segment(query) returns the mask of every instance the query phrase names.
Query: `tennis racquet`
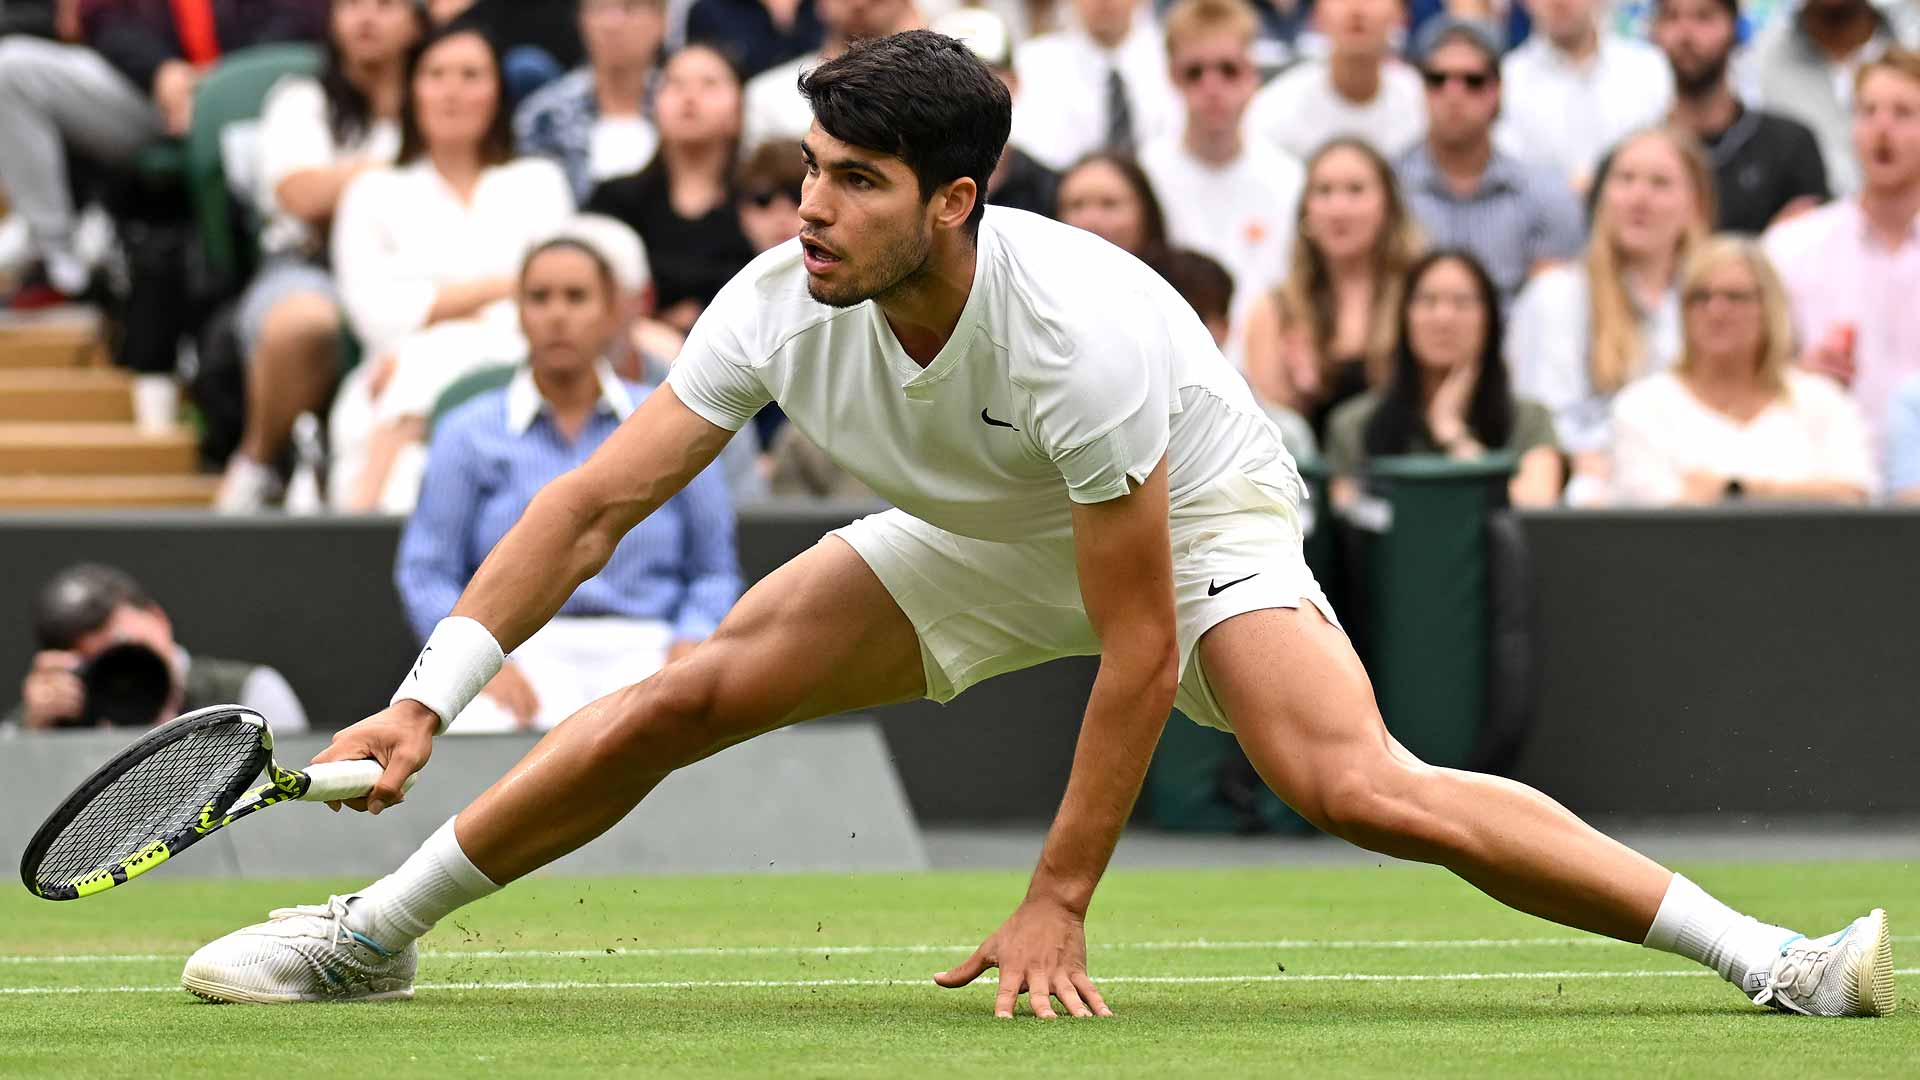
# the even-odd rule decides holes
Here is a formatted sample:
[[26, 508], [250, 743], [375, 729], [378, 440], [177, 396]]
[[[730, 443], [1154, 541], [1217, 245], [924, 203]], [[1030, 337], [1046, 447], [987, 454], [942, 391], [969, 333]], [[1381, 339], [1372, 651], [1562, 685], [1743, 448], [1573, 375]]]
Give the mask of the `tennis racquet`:
[[[50, 900], [69, 900], [92, 895], [127, 882], [173, 858], [204, 837], [262, 809], [287, 801], [317, 802], [358, 798], [372, 791], [384, 768], [374, 760], [341, 761], [288, 770], [274, 760], [271, 728], [259, 712], [225, 704], [193, 711], [151, 730], [94, 772], [54, 811], [36, 833], [22, 856], [21, 877], [28, 891]], [[264, 770], [268, 782], [251, 787]]]

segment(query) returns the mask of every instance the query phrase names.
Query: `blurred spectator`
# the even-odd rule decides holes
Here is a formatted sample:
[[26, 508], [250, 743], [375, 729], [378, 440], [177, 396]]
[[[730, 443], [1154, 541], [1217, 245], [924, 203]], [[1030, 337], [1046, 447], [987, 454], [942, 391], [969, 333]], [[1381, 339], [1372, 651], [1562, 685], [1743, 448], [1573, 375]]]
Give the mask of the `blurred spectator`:
[[798, 207], [807, 170], [799, 143], [767, 143], [757, 148], [742, 161], [736, 172], [733, 190], [740, 229], [756, 255], [797, 237], [802, 224]]
[[1888, 418], [1888, 493], [1895, 502], [1920, 503], [1920, 377], [1914, 377], [1905, 382], [1897, 393]]
[[18, 35], [0, 39], [0, 187], [27, 225], [35, 263], [10, 301], [15, 308], [43, 307], [65, 302], [86, 292], [92, 270], [74, 248], [75, 212], [66, 169], [69, 148], [102, 165], [123, 166], [146, 144], [160, 136], [184, 136], [190, 122], [195, 86], [223, 53], [266, 42], [320, 39], [325, 23], [325, 0], [209, 0], [197, 5], [168, 3], [164, 0], [88, 0], [63, 21], [81, 36], [74, 45]]
[[459, 21], [430, 32], [410, 64], [402, 113], [402, 144], [396, 168], [366, 172], [351, 182], [342, 198], [332, 232], [333, 262], [341, 299], [367, 358], [346, 378], [332, 414], [332, 500], [348, 510], [407, 510], [417, 493], [419, 446], [431, 406], [441, 390], [474, 368], [519, 354], [523, 347], [511, 301], [517, 263], [534, 238], [548, 234], [573, 212], [565, 174], [546, 158], [513, 158], [511, 132], [501, 95], [499, 60], [484, 34]]
[[1393, 57], [1392, 36], [1406, 24], [1403, 0], [1318, 0], [1313, 6], [1313, 23], [1325, 37], [1329, 48], [1327, 58], [1303, 61], [1274, 78], [1254, 97], [1248, 128], [1303, 161], [1336, 136], [1363, 138], [1387, 158], [1399, 156], [1419, 141], [1424, 132], [1424, 113], [1419, 79], [1413, 70]]
[[1658, 0], [1654, 14], [1653, 37], [1668, 58], [1674, 76], [1676, 95], [1671, 120], [1699, 138], [1713, 161], [1718, 197], [1719, 229], [1752, 234], [1762, 232], [1772, 221], [1815, 207], [1830, 197], [1818, 142], [1803, 124], [1776, 113], [1747, 107], [1732, 91], [1728, 67], [1739, 38], [1738, 0]]
[[1920, 372], [1920, 52], [1895, 50], [1861, 68], [1854, 94], [1853, 143], [1862, 182], [1857, 194], [1771, 229], [1765, 240], [1769, 255], [1785, 279], [1806, 364], [1850, 387], [1876, 432], [1882, 432], [1896, 388]]
[[[1055, 214], [1059, 175], [1009, 141], [987, 183], [987, 199], [991, 203], [1049, 216]], [[931, 29], [963, 41], [994, 70], [1014, 98], [1017, 113], [1022, 86], [1014, 67], [1012, 38], [1006, 21], [992, 11], [971, 7], [953, 10], [935, 21]]]
[[755, 254], [741, 230], [732, 188], [741, 121], [741, 92], [737, 72], [722, 54], [709, 46], [684, 47], [664, 64], [654, 105], [661, 143], [653, 162], [638, 173], [601, 183], [589, 200], [588, 208], [625, 222], [643, 238], [654, 266], [657, 311], [661, 320], [685, 333], [715, 294]]
[[529, 95], [514, 113], [514, 127], [519, 153], [550, 156], [565, 168], [576, 201], [584, 202], [597, 182], [639, 171], [651, 160], [659, 139], [650, 120], [655, 66], [664, 30], [664, 0], [580, 0], [579, 27], [588, 62]]
[[[604, 357], [620, 328], [619, 289], [608, 261], [590, 242], [565, 237], [540, 244], [527, 256], [519, 285], [519, 310], [529, 353], [509, 384], [455, 407], [436, 427], [422, 499], [404, 531], [393, 573], [410, 622], [422, 639], [449, 613], [472, 574], [547, 483], [588, 460], [646, 396], [646, 388], [619, 380]], [[720, 469], [708, 468], [653, 512], [620, 542], [603, 568], [574, 592], [555, 619], [516, 650], [509, 662], [450, 728], [458, 733], [552, 727], [587, 703], [652, 673], [711, 634], [740, 593], [732, 513]]]
[[1502, 64], [1504, 105], [1500, 138], [1504, 148], [1525, 160], [1548, 167], [1579, 193], [1588, 191], [1601, 158], [1627, 134], [1664, 121], [1673, 101], [1673, 76], [1663, 55], [1644, 41], [1626, 38], [1600, 28], [1601, 0], [1531, 0], [1534, 34], [1506, 56]]
[[688, 11], [684, 41], [689, 44], [714, 44], [732, 53], [746, 75], [750, 77], [785, 62], [819, 49], [825, 32], [814, 0], [696, 0]]
[[[1864, 64], [1895, 46], [1920, 47], [1920, 8], [1910, 0], [1896, 0], [1882, 9], [1869, 0], [1800, 0], [1790, 20], [1781, 20], [1752, 45], [1751, 72], [1759, 102], [1801, 122], [1813, 131], [1819, 143], [1830, 188], [1837, 195], [1853, 194], [1862, 180], [1851, 145], [1855, 76]], [[1902, 20], [1905, 29], [1896, 26], [1893, 17]]]
[[445, 26], [457, 19], [484, 32], [500, 53], [505, 96], [509, 111], [528, 96], [582, 61], [582, 45], [577, 19], [577, 0], [426, 0], [434, 27]]
[[410, 0], [333, 0], [325, 62], [318, 78], [296, 74], [282, 78], [266, 96], [258, 130], [259, 184], [256, 200], [266, 224], [261, 233], [262, 264], [239, 301], [235, 322], [242, 354], [247, 357], [245, 430], [239, 448], [228, 463], [214, 506], [223, 513], [250, 513], [264, 505], [278, 481], [274, 465], [286, 447], [297, 417], [324, 407], [338, 379], [341, 309], [333, 279], [325, 265], [327, 230], [344, 190], [361, 172], [390, 165], [400, 150], [400, 112], [407, 54], [425, 30], [419, 6]]
[[824, 28], [820, 48], [753, 76], [744, 90], [744, 114], [740, 131], [743, 147], [750, 149], [767, 140], [801, 140], [812, 126], [812, 110], [797, 88], [800, 75], [822, 60], [838, 57], [852, 40], [876, 37], [924, 25], [913, 0], [818, 0], [817, 12]]
[[1341, 137], [1329, 142], [1307, 164], [1307, 187], [1300, 204], [1291, 267], [1284, 285], [1252, 306], [1245, 332], [1245, 373], [1258, 396], [1304, 415], [1324, 443], [1327, 418], [1334, 407], [1384, 382], [1391, 370], [1404, 278], [1423, 246], [1417, 228], [1400, 194], [1390, 165], [1371, 145], [1357, 138]]
[[1616, 493], [1620, 502], [1652, 505], [1713, 503], [1732, 498], [1809, 502], [1861, 502], [1877, 487], [1868, 430], [1858, 406], [1831, 380], [1793, 367], [1791, 323], [1781, 282], [1756, 243], [1734, 235], [1705, 241], [1688, 261], [1682, 284], [1685, 307], [1684, 347], [1672, 370], [1651, 375], [1624, 389], [1614, 402]]
[[263, 714], [280, 735], [305, 731], [309, 722], [298, 698], [280, 672], [263, 664], [193, 655], [176, 642], [170, 618], [137, 581], [117, 568], [84, 562], [59, 571], [42, 586], [33, 603], [32, 620], [38, 649], [22, 685], [22, 700], [5, 721], [33, 729], [97, 726], [149, 726], [188, 711], [214, 705], [237, 704]]
[[1292, 223], [1305, 181], [1301, 163], [1262, 139], [1243, 137], [1243, 118], [1259, 84], [1250, 49], [1259, 25], [1247, 0], [1182, 0], [1167, 15], [1165, 29], [1168, 69], [1185, 105], [1184, 127], [1164, 134], [1142, 147], [1139, 162], [1153, 183], [1166, 214], [1169, 243], [1209, 255], [1229, 270], [1239, 301], [1230, 324], [1240, 325], [1249, 306], [1284, 280], [1293, 242]]
[[1145, 173], [1133, 159], [1105, 152], [1094, 152], [1065, 172], [1058, 189], [1058, 210], [1055, 216], [1062, 222], [1092, 232], [1149, 264], [1157, 261], [1168, 245], [1164, 212]]
[[1552, 410], [1556, 436], [1574, 463], [1566, 498], [1578, 506], [1606, 501], [1611, 437], [1609, 409], [1614, 394], [1633, 380], [1669, 367], [1680, 349], [1679, 273], [1692, 249], [1708, 234], [1713, 215], [1710, 168], [1691, 137], [1672, 129], [1653, 129], [1628, 137], [1601, 167], [1589, 244], [1579, 262], [1539, 273], [1521, 292], [1512, 310], [1506, 349], [1517, 393]]
[[1493, 32], [1482, 24], [1441, 16], [1429, 20], [1420, 31], [1413, 51], [1426, 87], [1427, 129], [1425, 141], [1398, 160], [1397, 174], [1412, 212], [1433, 244], [1470, 251], [1496, 282], [1504, 310], [1531, 274], [1548, 264], [1574, 257], [1582, 244], [1584, 226], [1578, 204], [1562, 181], [1540, 166], [1521, 161], [1494, 146], [1493, 128], [1501, 106], [1500, 45]]
[[1458, 460], [1477, 460], [1493, 450], [1517, 454], [1517, 468], [1509, 482], [1509, 499], [1514, 506], [1548, 506], [1558, 502], [1564, 472], [1549, 412], [1538, 403], [1514, 397], [1502, 353], [1500, 297], [1491, 276], [1468, 251], [1444, 248], [1425, 255], [1410, 272], [1398, 315], [1400, 331], [1391, 378], [1383, 385], [1343, 404], [1329, 419], [1327, 462], [1337, 475], [1332, 493], [1335, 503], [1351, 502], [1364, 480], [1367, 462], [1374, 458], [1412, 454], [1442, 454]]
[[1060, 170], [1098, 149], [1132, 157], [1144, 143], [1178, 127], [1179, 105], [1169, 81], [1162, 34], [1145, 0], [1072, 0], [1079, 24], [1032, 39], [1019, 48], [1014, 59], [1024, 93], [1015, 115], [1011, 139], [1050, 168]]

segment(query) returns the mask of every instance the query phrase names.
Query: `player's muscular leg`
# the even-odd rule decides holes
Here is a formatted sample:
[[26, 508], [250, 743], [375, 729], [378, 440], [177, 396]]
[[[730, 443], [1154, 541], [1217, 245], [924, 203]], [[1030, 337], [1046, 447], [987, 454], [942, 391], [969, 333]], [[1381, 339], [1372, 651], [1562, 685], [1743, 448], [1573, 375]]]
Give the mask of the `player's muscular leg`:
[[922, 696], [925, 672], [913, 627], [862, 559], [841, 540], [830, 536], [750, 589], [706, 642], [656, 675], [587, 706], [550, 732], [508, 773], [460, 814], [455, 828], [461, 845], [476, 867], [497, 883], [509, 882], [585, 844], [620, 820], [669, 773], [747, 738], [794, 722]]
[[1310, 607], [1251, 612], [1220, 623], [1201, 639], [1198, 656], [1251, 761], [1277, 794], [1318, 827], [1364, 847], [1397, 857], [1443, 865], [1503, 903], [1541, 917], [1636, 943], [1644, 940], [1672, 875], [1659, 865], [1592, 829], [1551, 798], [1511, 780], [1426, 765], [1393, 740], [1380, 717], [1367, 676], [1344, 635]]

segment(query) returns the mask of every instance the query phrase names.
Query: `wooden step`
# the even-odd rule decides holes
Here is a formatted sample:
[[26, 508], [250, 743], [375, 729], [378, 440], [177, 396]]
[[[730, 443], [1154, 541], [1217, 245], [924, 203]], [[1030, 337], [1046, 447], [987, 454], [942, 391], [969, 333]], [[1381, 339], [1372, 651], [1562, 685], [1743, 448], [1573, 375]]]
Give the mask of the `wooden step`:
[[205, 507], [211, 504], [219, 484], [219, 476], [196, 475], [134, 476], [107, 475], [85, 476], [40, 476], [0, 477], [0, 508], [20, 510], [31, 509], [142, 507]]
[[0, 319], [0, 368], [69, 367], [97, 363], [102, 355], [99, 316], [87, 308], [72, 308], [43, 313], [9, 314]]
[[0, 368], [0, 422], [11, 421], [51, 422], [72, 421], [101, 422], [128, 422], [132, 420], [132, 376], [115, 368], [66, 368]]
[[0, 422], [0, 476], [52, 475], [56, 476], [189, 474], [197, 471], [198, 455], [194, 433], [181, 426], [162, 434], [145, 434], [129, 423], [38, 423]]

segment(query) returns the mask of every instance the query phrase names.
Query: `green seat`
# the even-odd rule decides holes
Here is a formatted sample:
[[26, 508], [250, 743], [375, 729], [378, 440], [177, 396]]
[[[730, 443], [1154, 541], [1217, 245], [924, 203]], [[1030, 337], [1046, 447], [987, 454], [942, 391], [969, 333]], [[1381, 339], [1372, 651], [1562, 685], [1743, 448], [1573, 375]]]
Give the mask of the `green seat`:
[[460, 405], [483, 393], [507, 385], [519, 366], [514, 364], [500, 364], [481, 368], [459, 379], [445, 389], [436, 400], [429, 417], [429, 432], [436, 428], [444, 417]]
[[222, 157], [222, 131], [230, 124], [258, 119], [268, 92], [284, 75], [318, 73], [322, 61], [318, 47], [300, 42], [250, 47], [227, 55], [201, 82], [196, 90], [192, 120], [185, 143], [185, 176], [209, 269], [217, 281], [229, 287], [237, 286], [251, 271], [259, 256], [256, 236], [239, 236]]

